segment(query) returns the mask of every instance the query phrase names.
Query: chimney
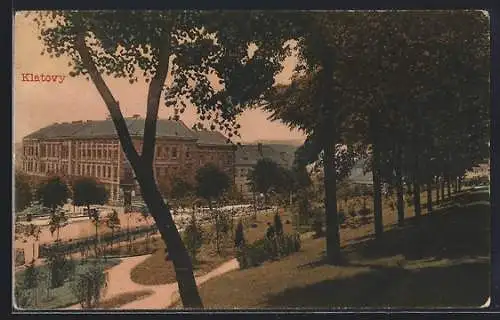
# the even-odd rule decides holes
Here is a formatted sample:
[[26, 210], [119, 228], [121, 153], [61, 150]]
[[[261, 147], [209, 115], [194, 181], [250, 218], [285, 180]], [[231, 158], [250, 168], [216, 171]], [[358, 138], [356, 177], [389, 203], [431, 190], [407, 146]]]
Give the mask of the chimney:
[[258, 143], [257, 145], [258, 153], [261, 154], [259, 155], [263, 157], [263, 148], [262, 143]]

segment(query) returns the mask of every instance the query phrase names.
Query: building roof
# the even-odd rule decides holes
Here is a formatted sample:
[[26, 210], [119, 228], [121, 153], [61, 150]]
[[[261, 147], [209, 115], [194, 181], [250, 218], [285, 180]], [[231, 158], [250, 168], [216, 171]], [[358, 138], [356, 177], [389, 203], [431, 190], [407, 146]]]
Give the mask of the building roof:
[[[81, 121], [69, 123], [56, 123], [36, 131], [25, 137], [25, 139], [48, 139], [67, 138], [78, 139], [95, 138], [116, 137], [117, 135], [114, 124], [111, 119], [106, 120], [88, 121]], [[227, 145], [227, 138], [218, 132], [204, 131], [194, 131], [189, 128], [181, 121], [162, 119], [158, 119], [157, 124], [157, 138], [173, 138], [197, 141], [202, 145]], [[125, 118], [131, 137], [142, 137], [144, 132], [144, 124], [145, 120], [142, 118]]]
[[290, 167], [293, 163], [294, 157], [294, 153], [297, 147], [289, 146], [283, 147], [279, 147], [261, 144], [252, 144], [248, 145], [243, 145], [239, 146], [236, 150], [235, 157], [235, 166], [252, 166], [256, 164], [258, 160], [265, 158], [270, 159], [277, 163], [286, 167]]
[[223, 135], [217, 131], [199, 130], [195, 130], [194, 133], [197, 137], [198, 138], [197, 143], [198, 145], [203, 146], [229, 146], [233, 144]]

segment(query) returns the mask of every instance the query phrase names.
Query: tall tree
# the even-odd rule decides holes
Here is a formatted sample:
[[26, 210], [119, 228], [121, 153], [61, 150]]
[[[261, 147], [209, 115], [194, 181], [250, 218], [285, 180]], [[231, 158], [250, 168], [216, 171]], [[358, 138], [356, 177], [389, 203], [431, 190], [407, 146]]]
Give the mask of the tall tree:
[[[133, 169], [145, 201], [155, 220], [164, 241], [168, 243], [170, 255], [174, 264], [181, 298], [185, 307], [202, 308], [202, 303], [198, 293], [189, 256], [174, 223], [172, 216], [159, 191], [155, 181], [152, 167], [156, 138], [156, 126], [160, 101], [163, 92], [167, 106], [174, 106], [175, 118], [186, 109], [186, 101], [195, 106], [200, 115], [200, 120], [210, 120], [210, 127], [228, 131], [229, 136], [238, 135], [236, 117], [273, 84], [275, 75], [282, 69], [281, 63], [288, 49], [283, 44], [283, 36], [269, 36], [285, 29], [279, 13], [250, 12], [148, 11], [65, 11], [53, 12], [41, 12], [37, 18], [45, 46], [45, 52], [58, 57], [64, 54], [71, 58], [73, 69], [70, 75], [82, 75], [91, 79], [106, 105], [119, 137], [123, 150]], [[146, 116], [142, 149], [140, 153], [134, 147], [118, 102], [109, 88], [103, 74], [129, 79], [131, 83], [144, 79], [149, 84], [146, 102]], [[172, 76], [172, 85], [164, 86], [168, 74]], [[249, 44], [254, 44], [257, 48], [249, 55]], [[215, 85], [218, 79], [220, 86]]]
[[279, 165], [271, 159], [267, 158], [262, 158], [264, 159], [259, 159], [252, 169], [249, 172], [247, 177], [252, 190], [254, 192], [262, 193], [264, 196], [264, 202], [267, 202], [270, 192], [279, 190], [278, 189], [282, 186], [282, 182], [284, 177], [283, 172]]
[[114, 239], [114, 234], [115, 230], [120, 228], [121, 226], [121, 222], [119, 218], [118, 212], [115, 210], [113, 210], [107, 214], [106, 225], [111, 231], [111, 249], [113, 249]]
[[95, 227], [95, 238], [94, 249], [96, 257], [98, 256], [99, 228], [101, 218], [99, 210], [95, 208], [91, 210], [91, 205], [103, 205], [108, 201], [109, 193], [105, 188], [103, 184], [92, 178], [86, 177], [74, 180], [72, 188], [73, 188], [73, 204], [77, 206], [86, 206], [88, 215]]
[[214, 165], [208, 164], [198, 169], [195, 177], [196, 181], [196, 194], [200, 197], [206, 200], [211, 211], [213, 208], [213, 201], [217, 201], [222, 196], [224, 192], [228, 190], [230, 186], [230, 177], [224, 172]]
[[31, 186], [28, 179], [25, 175], [20, 172], [16, 171], [14, 184], [15, 184], [14, 196], [15, 198], [15, 209], [16, 213], [22, 211], [27, 208], [30, 204], [32, 200], [32, 193]]

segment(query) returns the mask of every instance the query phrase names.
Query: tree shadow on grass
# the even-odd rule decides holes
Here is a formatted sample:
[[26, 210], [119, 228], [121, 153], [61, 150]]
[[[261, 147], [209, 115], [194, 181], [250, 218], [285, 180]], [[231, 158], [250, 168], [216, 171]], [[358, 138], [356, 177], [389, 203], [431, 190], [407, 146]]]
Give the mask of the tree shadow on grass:
[[421, 216], [419, 220], [413, 218], [408, 220], [404, 227], [392, 229], [383, 233], [380, 239], [376, 240], [372, 239], [349, 246], [344, 251], [348, 256], [353, 253], [364, 258], [378, 258], [399, 255], [403, 255], [406, 260], [415, 260], [432, 257], [439, 259], [454, 259], [465, 257], [490, 256], [490, 224], [491, 208], [489, 204], [489, 195], [484, 193], [465, 193], [456, 196], [455, 201], [456, 206], [440, 209], [431, 214]]
[[325, 309], [346, 308], [408, 308], [453, 307], [477, 307], [483, 304], [489, 295], [489, 263], [481, 262], [473, 262], [448, 266], [444, 265], [414, 270], [406, 270], [401, 268], [383, 267], [372, 268], [367, 272], [348, 278], [327, 280], [302, 287], [289, 288], [278, 294], [267, 296], [266, 308], [321, 308]]
[[[348, 268], [369, 267], [369, 271], [353, 277], [330, 279], [302, 287], [290, 288], [280, 293], [268, 297], [268, 307], [334, 308], [343, 307], [359, 308], [367, 307], [477, 307], [483, 304], [489, 295], [490, 279], [490, 220], [491, 210], [488, 193], [463, 193], [455, 197], [453, 206], [441, 208], [432, 214], [421, 216], [420, 220], [408, 219], [404, 227], [387, 230], [380, 239], [369, 239], [343, 248], [344, 261], [337, 265]], [[319, 259], [299, 266], [298, 268], [317, 268], [327, 263], [323, 256]]]

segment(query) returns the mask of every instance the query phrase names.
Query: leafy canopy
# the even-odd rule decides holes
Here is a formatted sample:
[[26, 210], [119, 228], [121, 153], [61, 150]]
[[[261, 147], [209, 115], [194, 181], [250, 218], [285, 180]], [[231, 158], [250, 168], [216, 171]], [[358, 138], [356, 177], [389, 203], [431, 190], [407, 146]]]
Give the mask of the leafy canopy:
[[84, 177], [86, 178], [80, 178], [74, 181], [73, 186], [73, 203], [77, 206], [104, 205], [108, 201], [109, 195], [108, 191], [105, 189], [104, 184], [100, 183], [92, 178]]
[[222, 196], [224, 192], [228, 190], [230, 186], [230, 177], [216, 166], [212, 164], [208, 164], [198, 169], [195, 178], [197, 184], [196, 187], [196, 194], [200, 197], [210, 201], [214, 199], [218, 199]]
[[54, 209], [59, 206], [64, 205], [67, 201], [71, 194], [69, 189], [65, 182], [59, 177], [51, 177], [44, 182], [40, 184], [36, 192], [36, 197], [41, 203], [44, 207]]
[[284, 13], [252, 11], [230, 12], [189, 10], [191, 11], [66, 11], [37, 12], [33, 17], [41, 32], [40, 39], [46, 44], [42, 53], [56, 58], [66, 54], [71, 60], [71, 76], [89, 76], [77, 49], [79, 37], [84, 37], [94, 64], [100, 73], [109, 76], [128, 79], [131, 84], [142, 80], [149, 84], [161, 78], [157, 75], [168, 70], [158, 70], [160, 66], [168, 68], [169, 81], [165, 84], [161, 83], [165, 105], [174, 108], [174, 118], [179, 118], [189, 104], [195, 106], [199, 116], [199, 127], [205, 122], [212, 128], [227, 132], [229, 136], [239, 135], [236, 116], [252, 105], [273, 85], [275, 75], [283, 69], [282, 62], [291, 50], [285, 43], [288, 39], [287, 22], [282, 17]]

